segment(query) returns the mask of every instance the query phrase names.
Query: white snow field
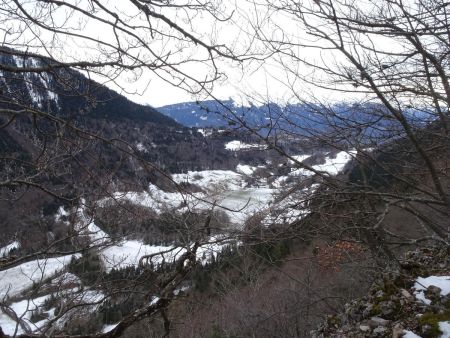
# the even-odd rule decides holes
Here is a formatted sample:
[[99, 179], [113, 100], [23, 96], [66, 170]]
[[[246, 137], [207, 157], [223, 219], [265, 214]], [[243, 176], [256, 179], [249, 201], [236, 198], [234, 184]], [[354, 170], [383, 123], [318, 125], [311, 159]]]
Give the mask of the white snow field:
[[290, 156], [296, 161], [290, 160], [292, 159], [289, 159], [289, 163], [294, 163], [296, 162], [294, 161], [300, 162], [302, 162], [309, 158], [310, 157], [312, 156], [308, 154], [303, 154], [305, 155], [298, 155]]
[[244, 178], [239, 173], [229, 170], [205, 170], [203, 171], [188, 171], [187, 173], [179, 174], [173, 174], [172, 177], [173, 180], [178, 183], [193, 183], [199, 186], [204, 189], [210, 190], [215, 189], [231, 190], [235, 190], [245, 186]]
[[336, 175], [343, 170], [346, 164], [356, 155], [356, 151], [352, 151], [348, 152], [344, 151], [340, 151], [342, 152], [337, 153], [336, 157], [332, 158], [326, 157], [326, 160], [324, 164], [316, 165], [312, 167], [316, 170], [327, 173], [330, 175]]
[[439, 337], [442, 338], [450, 338], [450, 322], [439, 322], [439, 328], [442, 333], [443, 334]]
[[[242, 225], [247, 218], [257, 212], [266, 208], [267, 204], [273, 199], [273, 195], [277, 190], [269, 187], [267, 184], [262, 183], [258, 186], [246, 187], [245, 175], [229, 170], [207, 170], [195, 172], [191, 171], [185, 174], [177, 174], [173, 175], [173, 180], [178, 183], [186, 182], [195, 184], [205, 191], [205, 193], [195, 194], [189, 198], [189, 208], [196, 210], [210, 210], [212, 202], [216, 202], [218, 208], [226, 212], [233, 224], [237, 226]], [[193, 197], [201, 198], [203, 200], [197, 200]], [[245, 170], [250, 169], [244, 166]]]
[[[54, 277], [50, 284], [57, 290], [62, 290], [69, 284], [75, 285], [80, 283], [78, 276], [68, 273], [59, 274], [73, 258], [80, 258], [81, 254], [74, 254], [54, 258], [42, 259], [30, 261], [0, 272], [0, 299], [6, 300], [12, 297], [19, 296], [21, 293], [30, 289], [37, 283], [42, 283]], [[0, 326], [3, 330], [5, 334], [12, 335], [25, 333], [24, 326], [30, 331], [35, 332], [41, 328], [54, 316], [53, 309], [45, 311], [49, 317], [33, 324], [30, 320], [33, 311], [42, 306], [46, 299], [50, 298], [51, 294], [32, 299], [28, 299], [14, 302], [9, 305], [9, 311], [0, 310]], [[13, 320], [15, 315], [21, 320]], [[22, 325], [18, 325], [17, 322], [22, 322]], [[7, 312], [11, 313], [8, 316]]]
[[[138, 240], [131, 240], [125, 239], [118, 242], [113, 242], [109, 235], [99, 228], [87, 214], [84, 206], [77, 210], [79, 222], [77, 228], [86, 233], [90, 238], [92, 244], [105, 246], [99, 250], [99, 255], [104, 265], [106, 271], [134, 266], [138, 266], [141, 257], [147, 255], [155, 255], [151, 261], [156, 267], [163, 262], [174, 262], [186, 251], [185, 247], [153, 245], [145, 244]], [[197, 251], [197, 258], [203, 265], [210, 261], [212, 256], [216, 257], [219, 252], [226, 246], [230, 245], [230, 240], [223, 237], [211, 236]], [[176, 195], [181, 196], [177, 192]], [[162, 193], [164, 191], [158, 190]]]
[[70, 262], [73, 257], [78, 258], [82, 255], [78, 254], [74, 254], [58, 257], [45, 259], [41, 259], [30, 261], [0, 272], [0, 298], [15, 296], [32, 287], [34, 283], [39, 283], [48, 278], [52, 277], [58, 272], [64, 269], [65, 266], [70, 263]]
[[[100, 256], [105, 266], [105, 268], [108, 272], [114, 268], [117, 269], [133, 266], [137, 266], [141, 257], [147, 255], [161, 253], [161, 255], [157, 255], [152, 261], [156, 264], [160, 263], [163, 259], [167, 262], [170, 262], [177, 258], [184, 249], [179, 249], [169, 246], [158, 246], [146, 245], [139, 241], [135, 240], [125, 240], [125, 241], [109, 247], [101, 251]], [[173, 251], [166, 252], [170, 250]]]

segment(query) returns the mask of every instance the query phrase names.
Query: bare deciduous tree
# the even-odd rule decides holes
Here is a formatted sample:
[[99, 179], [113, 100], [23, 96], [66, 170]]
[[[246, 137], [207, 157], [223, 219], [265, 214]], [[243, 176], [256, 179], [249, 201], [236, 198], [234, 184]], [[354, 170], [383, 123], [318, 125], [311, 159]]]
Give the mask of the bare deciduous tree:
[[[182, 193], [187, 212], [180, 216], [167, 209], [167, 219], [181, 244], [161, 252], [141, 254], [139, 271], [122, 271], [117, 281], [99, 275], [94, 265], [94, 282], [85, 266], [97, 261], [99, 257], [73, 262], [71, 269], [81, 269], [83, 278], [110, 291], [102, 297], [74, 302], [65, 294], [56, 315], [44, 329], [43, 334], [66, 336], [74, 333], [55, 332], [51, 325], [80, 308], [103, 304], [114, 299], [122, 304], [133, 303], [133, 309], [108, 333], [85, 335], [91, 337], [116, 337], [140, 320], [160, 313], [164, 334], [168, 335], [172, 327], [169, 304], [180, 294], [185, 278], [198, 264], [198, 253], [204, 245], [226, 244], [230, 237], [241, 239], [241, 261], [227, 263], [231, 273], [216, 283], [230, 304], [214, 313], [231, 313], [248, 298], [234, 288], [235, 274], [245, 280], [252, 296], [262, 308], [268, 307], [260, 299], [266, 263], [294, 284], [282, 283], [284, 292], [270, 294], [270, 299], [278, 298], [264, 318], [260, 312], [251, 318], [233, 312], [231, 335], [242, 327], [247, 334], [267, 318], [279, 320], [270, 330], [282, 327], [286, 335], [305, 334], [316, 314], [310, 309], [320, 303], [319, 310], [334, 308], [336, 296], [317, 292], [324, 284], [312, 282], [310, 276], [320, 275], [323, 268], [334, 278], [345, 279], [336, 266], [348, 258], [354, 265], [367, 258], [362, 252], [366, 247], [378, 266], [392, 265], [398, 268], [396, 246], [432, 241], [448, 243], [450, 205], [448, 171], [448, 112], [450, 101], [448, 74], [449, 32], [448, 5], [444, 0], [428, 1], [367, 0], [363, 2], [320, 0], [291, 1], [285, 0], [247, 1], [245, 6], [250, 24], [244, 29], [237, 25], [233, 5], [217, 1], [187, 2], [129, 0], [119, 4], [101, 1], [29, 1], [11, 0], [0, 4], [0, 21], [2, 25], [2, 54], [10, 56], [16, 61], [0, 63], [4, 86], [8, 91], [2, 100], [0, 133], [20, 119], [30, 129], [37, 156], [27, 159], [0, 154], [3, 164], [0, 183], [2, 198], [11, 201], [34, 189], [64, 199], [77, 217], [64, 221], [64, 235], [46, 241], [45, 248], [1, 264], [0, 270], [15, 267], [36, 257], [48, 262], [54, 256], [87, 253], [97, 255], [97, 248], [107, 248], [120, 238], [96, 236], [95, 217], [100, 213], [93, 202], [78, 203], [95, 189], [96, 197], [106, 197], [118, 203], [117, 182], [110, 182], [121, 166], [107, 168], [100, 175], [91, 169], [106, 164], [96, 153], [100, 147], [112, 148], [121, 155], [113, 161], [158, 174], [173, 189]], [[119, 134], [108, 137], [69, 116], [57, 116], [57, 100], [48, 95], [44, 99], [25, 97], [11, 85], [19, 77], [39, 96], [40, 90], [87, 99], [85, 111], [96, 104], [91, 86], [74, 84], [69, 69], [75, 69], [127, 92], [122, 77], [128, 71], [133, 79], [146, 78], [146, 71], [192, 93], [211, 92], [213, 84], [223, 78], [222, 60], [240, 66], [244, 61], [269, 58], [278, 62], [278, 80], [289, 90], [296, 105], [286, 105], [282, 110], [269, 110], [263, 125], [255, 126], [227, 106], [223, 106], [229, 120], [265, 143], [268, 149], [286, 158], [289, 168], [310, 174], [293, 178], [298, 184], [279, 196], [277, 202], [285, 210], [272, 210], [271, 218], [262, 212], [249, 220], [242, 231], [231, 232], [225, 237], [212, 238], [214, 211], [225, 208], [214, 201], [197, 199], [195, 203], [210, 205], [208, 214], [199, 215], [188, 201], [195, 196], [185, 187], [170, 185], [171, 177], [140, 154], [135, 145], [120, 140]], [[330, 174], [314, 161], [303, 160], [284, 147], [293, 140], [321, 147], [333, 154], [343, 152], [353, 159], [351, 172]], [[316, 245], [312, 256], [302, 250], [298, 257], [289, 256], [283, 243], [290, 240], [305, 241], [307, 250]], [[89, 183], [67, 195], [60, 193], [75, 183], [73, 163], [84, 171]], [[221, 25], [240, 32], [242, 41], [226, 41], [215, 28]], [[120, 208], [138, 214], [142, 226], [155, 216], [130, 205], [119, 203]], [[277, 266], [287, 257], [292, 261], [307, 261], [303, 267]], [[35, 292], [28, 300], [35, 299], [45, 284], [43, 272]], [[17, 323], [28, 336], [33, 336], [23, 319], [15, 318]], [[48, 185], [48, 176], [65, 178], [61, 185]], [[329, 103], [330, 96], [348, 100], [348, 104]], [[14, 317], [5, 297], [3, 310]], [[123, 291], [120, 279], [132, 280]], [[406, 220], [412, 224], [409, 228], [395, 225]], [[57, 84], [47, 89], [48, 76]], [[56, 286], [59, 295], [70, 287]], [[292, 318], [286, 314], [295, 308], [298, 314]], [[307, 317], [304, 323], [298, 323], [301, 316]]]

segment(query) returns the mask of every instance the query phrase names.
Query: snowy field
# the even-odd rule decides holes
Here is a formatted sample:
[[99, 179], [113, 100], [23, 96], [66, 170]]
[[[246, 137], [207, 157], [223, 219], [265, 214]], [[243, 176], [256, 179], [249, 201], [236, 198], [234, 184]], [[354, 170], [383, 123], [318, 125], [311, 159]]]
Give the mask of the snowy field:
[[145, 255], [155, 254], [162, 253], [154, 257], [153, 261], [155, 265], [162, 262], [163, 258], [167, 262], [171, 262], [182, 253], [183, 249], [179, 249], [169, 246], [160, 246], [146, 245], [139, 241], [135, 240], [126, 240], [109, 247], [101, 251], [100, 256], [105, 266], [106, 271], [111, 271], [113, 268], [118, 269], [133, 266], [137, 266], [141, 257]]
[[[336, 175], [343, 170], [346, 164], [356, 155], [356, 151], [345, 152], [347, 151], [342, 151], [337, 153], [335, 158], [325, 157], [325, 163], [323, 164], [313, 165], [312, 168], [317, 171], [330, 175]], [[302, 168], [298, 169], [292, 170], [289, 176], [303, 176], [308, 177], [314, 175], [314, 172]], [[307, 155], [302, 155], [300, 156], [294, 157], [297, 161], [301, 162], [305, 160], [311, 156]]]
[[66, 265], [70, 263], [72, 257], [77, 258], [81, 256], [80, 254], [75, 254], [73, 255], [69, 255], [53, 258], [33, 260], [0, 272], [0, 298], [15, 296], [26, 290], [31, 288], [33, 284], [40, 283], [46, 279], [52, 277], [58, 272], [63, 270]]

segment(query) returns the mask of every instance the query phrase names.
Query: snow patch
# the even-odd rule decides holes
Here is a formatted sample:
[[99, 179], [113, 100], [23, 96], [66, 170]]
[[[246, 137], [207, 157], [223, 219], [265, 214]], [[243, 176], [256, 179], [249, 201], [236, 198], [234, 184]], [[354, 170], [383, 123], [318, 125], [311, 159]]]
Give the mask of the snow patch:
[[171, 246], [158, 246], [146, 245], [139, 241], [135, 240], [126, 240], [119, 244], [111, 246], [103, 250], [100, 254], [100, 256], [105, 265], [106, 270], [110, 272], [113, 268], [117, 269], [129, 267], [138, 265], [141, 256], [161, 253], [160, 255], [156, 255], [151, 261], [156, 265], [163, 262], [172, 262], [178, 258], [181, 253], [185, 251], [184, 249], [178, 249]]
[[[55, 93], [51, 87], [52, 80], [52, 76], [45, 72], [36, 73], [30, 72], [24, 72], [23, 75], [24, 77], [24, 81], [31, 99], [33, 103], [37, 105], [41, 109], [46, 98], [53, 101], [58, 106], [59, 101], [59, 96]], [[17, 68], [37, 68], [41, 66], [41, 61], [33, 57], [20, 57], [16, 55], [12, 55]], [[40, 89], [36, 82], [40, 82], [42, 86]], [[42, 96], [43, 92], [46, 97]]]
[[17, 241], [13, 241], [13, 242], [5, 246], [0, 248], [0, 258], [9, 256], [10, 251], [15, 249], [19, 249], [20, 247], [20, 243]]
[[302, 162], [309, 158], [310, 157], [312, 156], [308, 154], [304, 155], [295, 155], [291, 156], [295, 161], [294, 161], [290, 159], [289, 158], [289, 163], [293, 163], [298, 162]]
[[[9, 307], [9, 311], [4, 309], [0, 313], [0, 325], [6, 334], [14, 335], [16, 325], [18, 329], [17, 334], [21, 334], [25, 332], [23, 326], [28, 330], [34, 333], [38, 333], [43, 328], [48, 325], [49, 321], [55, 318], [55, 308], [51, 308], [45, 311], [43, 307], [46, 300], [55, 297], [56, 299], [63, 298], [70, 304], [86, 304], [91, 311], [95, 311], [99, 305], [105, 298], [102, 292], [95, 290], [85, 290], [80, 292], [80, 289], [77, 287], [69, 289], [59, 289], [60, 291], [33, 299], [28, 299], [13, 303]], [[35, 323], [31, 321], [32, 312], [37, 310], [48, 317]], [[69, 313], [73, 312], [73, 308], [51, 325], [63, 325]], [[16, 315], [19, 318], [22, 325], [17, 325]]]
[[326, 164], [317, 165], [313, 166], [314, 170], [325, 172], [331, 175], [336, 175], [343, 170], [346, 164], [355, 156], [356, 152], [357, 151], [342, 151], [337, 154], [335, 158], [331, 158], [327, 157], [325, 163]]
[[93, 218], [87, 215], [85, 204], [86, 203], [84, 199], [81, 200], [81, 206], [76, 212], [78, 221], [74, 229], [79, 232], [80, 236], [85, 236], [89, 237], [93, 246], [103, 245], [107, 245], [111, 242], [108, 234], [107, 234], [94, 223]]
[[189, 171], [186, 173], [180, 174], [176, 174], [172, 175], [172, 179], [177, 183], [192, 183], [202, 188], [210, 191], [215, 190], [235, 190], [239, 189], [245, 185], [244, 179], [240, 174], [230, 170], [206, 170], [202, 171]]
[[104, 326], [101, 331], [102, 333], [106, 333], [111, 331], [120, 323], [115, 323], [117, 324], [112, 324], [104, 325]]
[[209, 128], [198, 128], [197, 131], [203, 135], [205, 137], [211, 136], [213, 134], [214, 130], [215, 129]]
[[404, 330], [403, 333], [404, 333], [403, 338], [422, 338], [422, 337], [418, 335], [413, 332], [408, 330]]
[[160, 213], [169, 208], [178, 208], [184, 200], [183, 195], [178, 192], [166, 192], [160, 189], [156, 185], [150, 184], [147, 191], [139, 192], [117, 192], [113, 194], [112, 198], [106, 198], [98, 201], [99, 206], [104, 206], [111, 203], [116, 203], [116, 201], [128, 201], [134, 204], [139, 205], [150, 208], [156, 212], [156, 213]]
[[234, 140], [225, 144], [225, 148], [226, 150], [235, 151], [250, 149], [264, 149], [268, 148], [264, 145], [256, 144], [250, 144], [244, 143], [238, 140]]
[[450, 338], [450, 322], [446, 321], [447, 322], [439, 322], [439, 329], [442, 333], [443, 334], [439, 337], [441, 338]]
[[252, 166], [248, 165], [237, 164], [236, 171], [239, 173], [250, 176], [251, 175], [256, 171], [257, 167]]
[[153, 296], [151, 302], [150, 301], [150, 306], [155, 305], [160, 299], [159, 297], [155, 296]]
[[140, 142], [136, 144], [136, 149], [141, 152], [148, 152], [148, 151], [144, 145]]
[[[134, 266], [138, 266], [140, 258], [146, 255], [155, 255], [151, 258], [151, 262], [155, 267], [163, 263], [170, 263], [174, 262], [182, 256], [186, 251], [186, 247], [166, 246], [148, 245], [136, 240], [125, 240], [119, 244], [111, 246], [101, 251], [100, 256], [105, 265], [106, 271]], [[230, 245], [231, 241], [227, 238], [216, 236], [211, 236], [206, 242], [197, 249], [197, 260], [203, 265], [207, 264], [217, 257], [217, 256], [225, 247]]]
[[49, 73], [43, 72], [40, 75], [40, 80], [46, 90], [46, 93], [48, 97], [48, 99], [53, 100], [57, 106], [59, 102], [59, 98], [57, 94], [50, 88], [51, 80]]
[[430, 276], [425, 278], [421, 277], [418, 277], [414, 285], [416, 299], [417, 299], [428, 305], [431, 304], [431, 301], [425, 297], [424, 291], [430, 286], [437, 286], [442, 290], [440, 295], [445, 296], [450, 293], [450, 276]]
[[[342, 151], [336, 154], [335, 158], [330, 156], [325, 157], [325, 163], [311, 166], [313, 170], [329, 175], [334, 176], [341, 172], [347, 164], [356, 154], [356, 150], [352, 150], [348, 151]], [[296, 176], [310, 177], [316, 175], [313, 171], [302, 168], [294, 168], [287, 176]], [[287, 180], [286, 176], [280, 176], [275, 182], [276, 185], [279, 186], [283, 184]], [[300, 162], [305, 160], [311, 155], [300, 155], [294, 157]]]
[[[70, 215], [71, 214], [67, 211], [65, 209], [63, 206], [60, 206], [58, 209], [58, 210], [55, 215], [55, 221], [58, 222], [63, 221], [64, 218]], [[68, 222], [65, 223], [68, 224]]]

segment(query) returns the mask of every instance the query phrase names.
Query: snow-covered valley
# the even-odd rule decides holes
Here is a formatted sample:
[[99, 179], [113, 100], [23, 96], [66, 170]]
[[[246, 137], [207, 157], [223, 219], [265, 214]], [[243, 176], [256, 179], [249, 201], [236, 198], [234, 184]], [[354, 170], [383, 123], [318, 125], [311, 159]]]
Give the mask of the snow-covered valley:
[[[257, 214], [266, 226], [281, 223], [289, 223], [305, 216], [308, 212], [306, 200], [312, 195], [319, 185], [313, 182], [297, 190], [295, 194], [285, 194], [297, 184], [313, 177], [315, 173], [298, 167], [297, 165], [311, 156], [305, 154], [294, 157], [295, 161], [290, 161], [291, 168], [286, 175], [273, 177], [269, 168], [262, 166], [254, 167], [249, 165], [239, 164], [235, 170], [217, 170], [189, 171], [185, 173], [172, 175], [172, 180], [180, 187], [178, 191], [166, 191], [151, 183], [146, 190], [138, 192], [134, 191], [117, 192], [94, 203], [98, 207], [119, 205], [124, 202], [149, 209], [158, 214], [168, 211], [177, 214], [189, 212], [208, 212], [212, 210], [220, 210], [227, 215], [228, 225], [202, 239], [196, 251], [196, 259], [203, 265], [213, 261], [222, 250], [230, 245], [239, 245], [239, 234], [245, 227], [246, 221]], [[69, 315], [60, 313], [46, 303], [52, 298], [70, 299], [71, 304], [94, 303], [88, 307], [96, 310], [104, 300], [101, 288], [85, 286], [79, 278], [68, 270], [68, 266], [80, 260], [82, 252], [41, 259], [33, 259], [0, 272], [0, 297], [7, 301], [9, 308], [2, 308], [0, 316], [0, 325], [6, 334], [29, 332], [38, 332], [48, 324], [55, 325], [62, 325]], [[89, 247], [97, 251], [102, 266], [105, 274], [127, 268], [138, 268], [143, 256], [149, 258], [152, 267], [157, 268], [162, 264], [174, 262], [192, 248], [193, 242], [186, 242], [182, 245], [169, 244], [155, 245], [148, 244], [136, 237], [124, 237], [118, 238], [107, 233], [106, 229], [102, 229], [96, 224], [84, 200], [79, 207], [72, 210], [61, 207], [55, 216], [56, 220], [68, 223], [67, 219], [73, 214], [75, 220], [74, 229], [78, 232], [78, 236], [89, 243]], [[326, 175], [337, 175], [355, 155], [354, 151], [327, 155], [321, 164], [313, 164], [312, 168]], [[7, 258], [10, 251], [20, 247], [20, 243], [14, 241], [0, 250], [3, 256]], [[259, 170], [265, 171], [266, 175], [257, 177], [253, 175]], [[61, 276], [70, 276], [61, 284]], [[195, 186], [190, 191], [182, 187]], [[306, 203], [299, 203], [303, 198]], [[42, 317], [35, 318], [37, 313]]]
[[[185, 173], [172, 175], [172, 180], [180, 186], [191, 184], [199, 188], [201, 192], [191, 192], [181, 189], [176, 192], [167, 192], [150, 183], [148, 190], [141, 192], [117, 192], [110, 198], [106, 198], [100, 201], [100, 205], [127, 201], [150, 208], [159, 213], [168, 208], [174, 209], [180, 212], [188, 210], [207, 210], [214, 206], [224, 211], [228, 216], [234, 228], [241, 228], [244, 224], [246, 219], [256, 213], [264, 213], [268, 214], [272, 211], [278, 209], [283, 210], [288, 214], [292, 212], [284, 199], [277, 200], [277, 196], [303, 181], [314, 176], [315, 172], [298, 167], [296, 163], [289, 161], [292, 167], [286, 175], [275, 175], [269, 171], [268, 175], [263, 178], [254, 178], [253, 173], [258, 169], [265, 169], [264, 166], [255, 167], [248, 165], [239, 164], [234, 171], [228, 170], [217, 170], [189, 171]], [[321, 164], [311, 165], [312, 169], [324, 175], [336, 175], [341, 172], [349, 161], [357, 155], [355, 150], [337, 152], [337, 154], [326, 156]], [[293, 156], [297, 163], [308, 159], [311, 155]], [[309, 194], [313, 193], [317, 185], [305, 187], [304, 192]]]

